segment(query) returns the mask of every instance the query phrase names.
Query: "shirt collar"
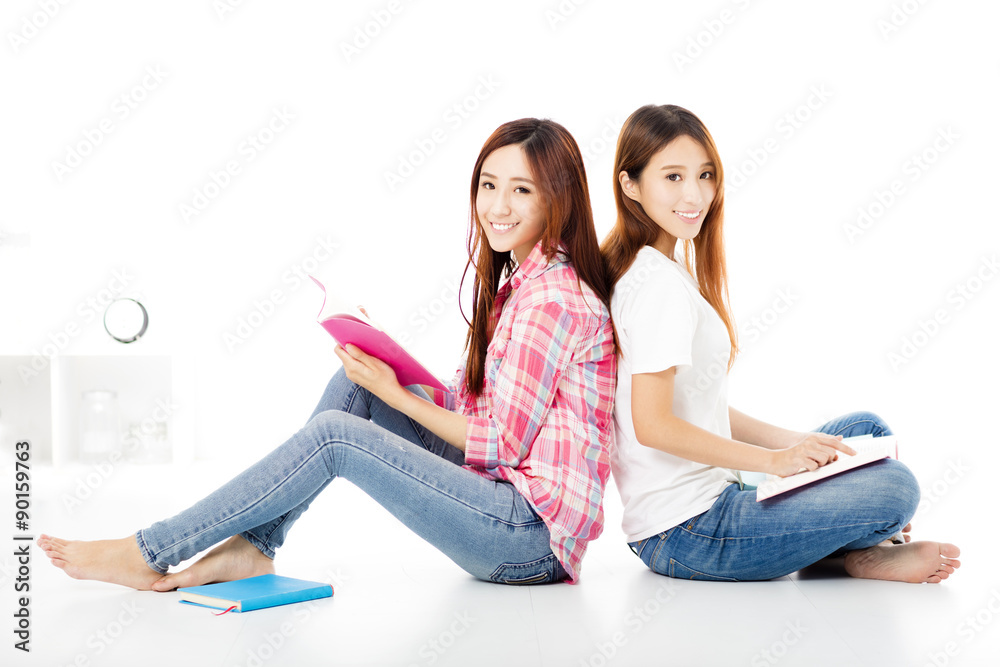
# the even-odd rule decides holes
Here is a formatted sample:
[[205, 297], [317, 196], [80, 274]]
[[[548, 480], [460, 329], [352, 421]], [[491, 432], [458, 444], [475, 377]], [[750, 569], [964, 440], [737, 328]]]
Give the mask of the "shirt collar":
[[511, 288], [517, 289], [524, 280], [536, 278], [543, 273], [551, 266], [562, 263], [568, 262], [568, 258], [561, 244], [550, 259], [546, 259], [541, 239], [531, 250], [523, 263], [518, 266], [509, 281]]

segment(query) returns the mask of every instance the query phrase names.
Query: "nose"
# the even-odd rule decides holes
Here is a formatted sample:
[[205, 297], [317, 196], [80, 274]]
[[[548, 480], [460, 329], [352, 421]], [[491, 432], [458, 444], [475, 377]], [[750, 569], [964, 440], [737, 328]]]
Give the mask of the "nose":
[[510, 207], [507, 193], [503, 190], [498, 189], [493, 191], [493, 195], [489, 207], [490, 214], [496, 218], [504, 217], [510, 214]]
[[683, 194], [685, 204], [700, 207], [703, 202], [703, 196], [701, 187], [702, 183], [699, 179], [686, 179], [684, 186]]

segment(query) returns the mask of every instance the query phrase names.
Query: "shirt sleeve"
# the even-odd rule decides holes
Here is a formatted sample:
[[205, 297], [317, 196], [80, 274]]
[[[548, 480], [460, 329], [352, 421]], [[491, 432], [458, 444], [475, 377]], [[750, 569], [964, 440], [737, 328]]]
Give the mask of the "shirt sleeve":
[[451, 381], [441, 382], [445, 385], [446, 390], [429, 387], [432, 393], [430, 397], [435, 404], [448, 410], [454, 412], [456, 409], [456, 393], [459, 385], [464, 379], [465, 364], [463, 362], [457, 370]]
[[627, 335], [628, 345], [624, 352], [629, 356], [632, 373], [648, 373], [659, 372], [672, 367], [683, 367], [692, 365], [692, 349], [697, 322], [695, 307], [688, 289], [674, 267], [664, 266], [655, 268], [631, 285], [624, 302], [619, 326], [623, 327]]
[[580, 325], [562, 303], [547, 302], [523, 308], [515, 315], [510, 338], [503, 349], [497, 370], [488, 417], [469, 417], [466, 435], [466, 463], [489, 468], [500, 466], [517, 467], [527, 455], [544, 422], [555, 395], [561, 376], [572, 358], [581, 336]]

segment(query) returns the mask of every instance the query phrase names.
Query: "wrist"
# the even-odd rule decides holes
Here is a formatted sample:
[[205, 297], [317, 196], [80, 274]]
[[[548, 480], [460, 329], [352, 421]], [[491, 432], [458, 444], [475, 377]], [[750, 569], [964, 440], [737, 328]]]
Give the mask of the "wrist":
[[777, 449], [788, 449], [793, 447], [800, 443], [807, 435], [807, 433], [801, 432], [796, 432], [788, 431], [783, 439], [782, 438]]
[[398, 411], [403, 412], [409, 397], [415, 396], [401, 385], [397, 384], [383, 396], [378, 396], [382, 401], [391, 408]]
[[777, 474], [774, 472], [780, 468], [779, 462], [781, 455], [782, 449], [775, 449], [771, 450], [767, 450], [763, 463], [763, 470], [759, 471], [767, 474]]

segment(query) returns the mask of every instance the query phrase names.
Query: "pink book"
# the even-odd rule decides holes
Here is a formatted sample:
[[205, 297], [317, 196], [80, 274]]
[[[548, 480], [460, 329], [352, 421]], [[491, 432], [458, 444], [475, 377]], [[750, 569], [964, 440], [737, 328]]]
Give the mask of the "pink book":
[[309, 277], [323, 290], [324, 300], [317, 320], [329, 334], [342, 346], [353, 344], [364, 352], [381, 360], [392, 367], [400, 384], [404, 386], [419, 384], [446, 391], [448, 390], [433, 374], [417, 361], [386, 333], [379, 328], [359, 310], [355, 314], [342, 313], [324, 316], [324, 311], [326, 304], [326, 288], [314, 276]]
[[886, 436], [874, 438], [867, 435], [855, 438], [845, 438], [844, 442], [858, 453], [853, 456], [840, 452], [837, 460], [812, 471], [806, 471], [785, 477], [770, 475], [757, 487], [756, 500], [761, 501], [791, 490], [884, 458], [898, 458], [898, 444], [895, 436]]

